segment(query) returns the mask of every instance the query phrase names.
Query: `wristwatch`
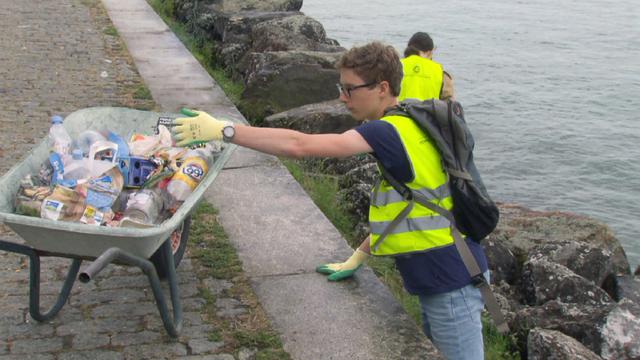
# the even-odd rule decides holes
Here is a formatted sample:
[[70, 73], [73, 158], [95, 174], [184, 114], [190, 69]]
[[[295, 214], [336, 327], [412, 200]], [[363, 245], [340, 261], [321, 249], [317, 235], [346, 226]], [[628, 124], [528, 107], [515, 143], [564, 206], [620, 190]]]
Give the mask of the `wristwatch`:
[[227, 125], [222, 129], [223, 141], [226, 142], [231, 142], [233, 139], [235, 135], [235, 129], [234, 125]]

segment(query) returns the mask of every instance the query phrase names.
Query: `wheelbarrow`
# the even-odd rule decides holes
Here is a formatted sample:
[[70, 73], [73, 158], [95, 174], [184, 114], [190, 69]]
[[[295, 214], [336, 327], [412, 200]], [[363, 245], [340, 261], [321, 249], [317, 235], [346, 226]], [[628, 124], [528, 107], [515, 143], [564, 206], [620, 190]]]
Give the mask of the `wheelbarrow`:
[[[156, 226], [145, 228], [127, 228], [96, 226], [79, 223], [51, 220], [14, 214], [15, 200], [22, 179], [29, 174], [36, 174], [50, 155], [46, 138], [38, 145], [19, 163], [0, 178], [0, 220], [24, 239], [25, 245], [0, 239], [0, 250], [26, 255], [30, 258], [29, 313], [33, 319], [40, 322], [47, 321], [57, 315], [67, 300], [77, 276], [81, 282], [88, 282], [110, 263], [140, 268], [148, 278], [165, 328], [170, 336], [177, 337], [182, 327], [182, 311], [176, 274], [176, 268], [182, 257], [187, 243], [191, 212], [221, 170], [235, 148], [231, 143], [215, 159], [208, 172], [194, 191], [177, 210], [173, 216]], [[165, 114], [121, 108], [85, 108], [71, 114], [64, 120], [64, 126], [72, 138], [76, 138], [85, 129], [109, 129], [119, 134], [142, 133], [154, 133], [159, 117], [176, 118], [176, 114]], [[45, 256], [59, 257], [72, 259], [65, 281], [54, 305], [44, 313], [40, 308], [40, 258]], [[169, 314], [167, 302], [161, 288], [160, 277], [166, 277], [170, 289], [173, 317]], [[80, 272], [82, 260], [94, 261]]]

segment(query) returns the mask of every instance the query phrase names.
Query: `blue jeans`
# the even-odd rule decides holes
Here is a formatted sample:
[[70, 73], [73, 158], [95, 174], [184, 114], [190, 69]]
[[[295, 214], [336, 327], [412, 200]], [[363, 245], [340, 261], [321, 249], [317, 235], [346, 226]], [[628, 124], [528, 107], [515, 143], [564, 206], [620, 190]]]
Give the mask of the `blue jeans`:
[[[449, 360], [469, 360], [484, 359], [484, 351], [482, 330], [481, 313], [484, 307], [484, 302], [480, 290], [471, 285], [445, 293], [433, 295], [419, 295], [421, 305], [424, 331], [441, 353]], [[489, 279], [489, 271], [484, 273], [485, 278]]]

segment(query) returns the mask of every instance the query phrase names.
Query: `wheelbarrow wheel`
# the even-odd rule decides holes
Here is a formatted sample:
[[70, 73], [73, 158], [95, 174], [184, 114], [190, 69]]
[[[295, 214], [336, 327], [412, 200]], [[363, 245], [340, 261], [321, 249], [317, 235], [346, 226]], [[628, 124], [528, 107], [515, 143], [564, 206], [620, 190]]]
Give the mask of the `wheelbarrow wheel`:
[[[184, 255], [186, 248], [191, 220], [191, 216], [190, 215], [186, 217], [181, 226], [176, 229], [170, 236], [168, 240], [171, 241], [171, 244], [175, 268], [177, 269]], [[165, 279], [168, 275], [168, 266], [169, 266], [162, 255], [161, 248], [160, 248], [151, 256], [150, 260], [155, 266], [158, 275], [160, 279]]]

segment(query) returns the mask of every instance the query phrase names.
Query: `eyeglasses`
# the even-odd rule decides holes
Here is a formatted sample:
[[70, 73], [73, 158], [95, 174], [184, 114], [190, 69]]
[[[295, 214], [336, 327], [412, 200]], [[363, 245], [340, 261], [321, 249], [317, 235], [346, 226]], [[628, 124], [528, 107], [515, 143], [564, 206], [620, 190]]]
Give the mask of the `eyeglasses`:
[[351, 98], [352, 94], [352, 91], [356, 90], [360, 88], [370, 87], [377, 84], [378, 83], [374, 81], [374, 82], [364, 84], [355, 86], [348, 86], [350, 87], [344, 86], [339, 83], [336, 84], [338, 91], [346, 96], [347, 98]]

